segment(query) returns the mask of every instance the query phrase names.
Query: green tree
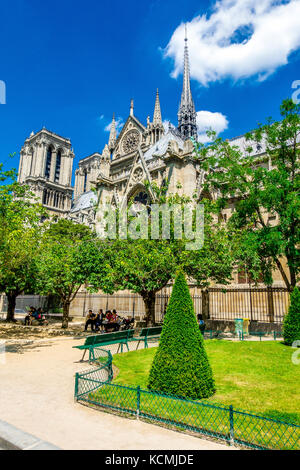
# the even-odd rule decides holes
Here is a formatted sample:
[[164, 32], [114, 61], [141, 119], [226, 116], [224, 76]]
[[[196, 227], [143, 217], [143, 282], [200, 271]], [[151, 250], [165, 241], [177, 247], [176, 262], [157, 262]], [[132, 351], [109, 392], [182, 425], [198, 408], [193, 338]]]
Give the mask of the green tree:
[[88, 280], [93, 275], [97, 274], [101, 266], [101, 247], [92, 231], [85, 226], [74, 223], [72, 221], [61, 219], [56, 224], [52, 224], [45, 233], [43, 239], [37, 266], [37, 286], [39, 293], [46, 295], [58, 295], [62, 304], [63, 312], [62, 328], [68, 328], [70, 306], [79, 290]]
[[207, 287], [213, 282], [224, 285], [229, 283], [232, 277], [233, 266], [234, 260], [232, 239], [226, 225], [219, 221], [215, 215], [216, 210], [216, 205], [211, 201], [204, 199], [200, 201], [204, 207], [203, 245], [198, 250], [186, 250], [184, 245], [179, 254], [180, 265], [189, 278], [195, 280], [198, 287], [203, 288]]
[[180, 272], [176, 278], [169, 304], [167, 310], [159, 346], [154, 359], [150, 372], [148, 386], [150, 390], [156, 391], [171, 395], [185, 398], [198, 399], [207, 398], [215, 393], [215, 385], [212, 372], [204, 346], [204, 340], [199, 328], [194, 311], [192, 299], [184, 275]]
[[[145, 228], [139, 226], [138, 217], [131, 216], [131, 205], [129, 204], [127, 215], [127, 231], [130, 224], [136, 223], [137, 231], [141, 238], [133, 239], [135, 233], [127, 233], [127, 239], [110, 240], [110, 268], [107, 272], [109, 277], [107, 284], [103, 284], [103, 278], [100, 279], [104, 291], [110, 293], [120, 290], [129, 290], [140, 295], [143, 299], [145, 306], [147, 325], [153, 325], [155, 321], [155, 300], [156, 294], [174, 279], [177, 270], [180, 265], [190, 277], [196, 280], [199, 286], [209, 285], [209, 279], [224, 283], [230, 278], [232, 269], [232, 259], [229, 242], [225, 228], [213, 219], [209, 211], [205, 211], [204, 224], [204, 237], [203, 244], [193, 250], [188, 249], [188, 244], [192, 241], [185, 235], [183, 219], [179, 222], [171, 211], [170, 218], [170, 232], [167, 240], [162, 233], [162, 217], [159, 218], [159, 235], [157, 239], [151, 239], [152, 233], [153, 210], [145, 211], [141, 218], [145, 217], [149, 226]], [[191, 227], [195, 230], [196, 215], [194, 203], [184, 195], [172, 194], [167, 194], [167, 185], [160, 188], [153, 184], [150, 192], [154, 196], [155, 204], [162, 209], [175, 205], [183, 211], [185, 204], [190, 204]], [[175, 233], [181, 224], [182, 238], [176, 238]]]
[[39, 249], [42, 229], [40, 225], [40, 221], [45, 212], [41, 206], [34, 202], [33, 195], [28, 186], [17, 183], [17, 175], [15, 170], [5, 171], [2, 170], [2, 164], [0, 164], [0, 180], [2, 184], [0, 186], [0, 291], [5, 293], [8, 300], [7, 321], [13, 322], [17, 297], [24, 292], [34, 289], [35, 285], [36, 259]]
[[140, 295], [143, 299], [145, 305], [146, 315], [146, 322], [153, 325], [155, 322], [155, 301], [156, 293], [165, 287], [174, 277], [178, 265], [176, 255], [172, 246], [168, 241], [158, 240], [117, 240], [112, 242], [110, 248], [111, 252], [110, 263], [110, 268], [106, 271], [108, 278], [104, 284], [102, 275], [100, 281], [103, 290], [110, 293], [120, 290], [129, 290]]
[[[282, 121], [277, 122], [269, 119], [265, 125], [261, 125], [254, 131], [246, 135], [248, 146], [245, 154], [237, 147], [228, 142], [216, 137], [214, 132], [209, 134], [213, 139], [212, 144], [207, 146], [198, 144], [196, 154], [196, 158], [207, 175], [204, 189], [217, 197], [220, 212], [229, 204], [234, 204], [236, 210], [227, 224], [235, 241], [235, 253], [237, 262], [250, 270], [252, 279], [257, 280], [262, 271], [266, 284], [272, 284], [272, 271], [277, 267], [288, 289], [292, 290], [296, 285], [300, 267], [299, 239], [300, 225], [300, 200], [299, 196], [300, 178], [299, 164], [300, 106], [295, 104], [290, 100], [285, 100], [281, 106]], [[260, 157], [253, 157], [253, 149], [262, 151]], [[288, 275], [285, 271], [283, 262], [284, 256], [288, 265]]]
[[283, 335], [285, 344], [290, 346], [296, 341], [300, 341], [300, 290], [296, 287], [291, 294], [291, 301], [288, 313], [285, 318], [283, 328]]

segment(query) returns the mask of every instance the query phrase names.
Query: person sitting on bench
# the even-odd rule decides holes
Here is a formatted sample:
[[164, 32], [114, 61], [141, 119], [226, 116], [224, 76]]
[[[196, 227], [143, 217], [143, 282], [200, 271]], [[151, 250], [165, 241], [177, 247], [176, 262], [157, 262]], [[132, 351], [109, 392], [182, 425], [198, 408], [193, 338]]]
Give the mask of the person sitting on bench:
[[107, 322], [109, 322], [110, 324], [112, 316], [112, 312], [109, 310], [107, 311], [106, 312], [106, 318]]
[[114, 308], [111, 318], [111, 323], [117, 323], [118, 321], [118, 317], [117, 312]]
[[25, 321], [25, 326], [29, 326], [33, 324], [32, 323], [33, 314], [35, 311], [34, 307], [30, 307], [30, 308], [27, 315], [26, 314]]
[[86, 316], [87, 320], [85, 326], [85, 331], [87, 331], [89, 325], [91, 325], [91, 329], [93, 333], [95, 330], [95, 315], [92, 310], [89, 310], [87, 317]]
[[198, 322], [200, 331], [201, 331], [202, 335], [204, 335], [205, 330], [206, 326], [204, 320], [203, 321], [203, 316], [202, 314], [198, 314], [197, 317]]
[[95, 323], [95, 327], [96, 331], [99, 331], [100, 327], [102, 332], [104, 328], [103, 326], [103, 322], [104, 318], [105, 317], [102, 309], [100, 309], [97, 315], [96, 315], [94, 323]]
[[113, 330], [113, 331], [117, 331], [120, 329], [120, 325], [118, 322], [118, 318], [116, 310], [113, 310], [113, 314], [111, 311], [107, 311], [106, 316], [107, 321], [108, 321], [105, 325], [105, 331], [107, 332]]
[[45, 317], [44, 312], [42, 308], [38, 308], [38, 310], [36, 312], [36, 317], [35, 317], [37, 321], [39, 321], [40, 324], [45, 325], [43, 324], [48, 325], [48, 322]]

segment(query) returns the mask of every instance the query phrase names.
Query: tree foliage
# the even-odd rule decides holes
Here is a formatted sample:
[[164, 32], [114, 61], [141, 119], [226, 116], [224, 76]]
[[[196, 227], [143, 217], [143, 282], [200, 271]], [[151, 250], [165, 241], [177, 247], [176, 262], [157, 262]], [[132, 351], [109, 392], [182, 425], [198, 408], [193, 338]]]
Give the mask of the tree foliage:
[[[161, 216], [159, 220], [159, 235], [157, 239], [152, 239], [152, 223], [153, 213], [151, 208], [145, 209], [143, 217], [138, 214], [135, 218], [131, 213], [131, 207], [129, 203], [127, 215], [127, 229], [133, 222], [137, 228], [137, 233], [141, 238], [134, 239], [131, 232], [126, 233], [127, 239], [118, 238], [107, 241], [110, 253], [108, 257], [110, 268], [106, 270], [107, 282], [104, 284], [101, 276], [101, 282], [105, 292], [111, 293], [120, 290], [129, 290], [142, 296], [145, 305], [147, 325], [155, 323], [155, 295], [174, 279], [176, 271], [181, 266], [189, 276], [197, 282], [199, 286], [207, 286], [211, 280], [224, 283], [230, 279], [232, 270], [232, 259], [229, 240], [223, 226], [214, 220], [209, 211], [205, 211], [204, 221], [204, 243], [195, 250], [190, 250], [188, 245], [191, 241], [185, 233], [183, 218], [178, 223], [171, 210], [170, 217], [170, 231], [167, 239], [163, 233], [162, 228], [163, 224]], [[150, 191], [155, 198], [154, 203], [160, 208], [177, 206], [184, 215], [184, 206], [189, 204], [191, 208], [190, 216], [191, 220], [191, 226], [195, 233], [196, 214], [193, 202], [184, 195], [174, 194], [166, 194], [167, 186], [159, 189], [154, 183]], [[139, 225], [139, 216], [142, 221], [144, 216], [147, 220], [146, 229]], [[181, 224], [182, 238], [177, 238], [175, 229]], [[95, 288], [98, 282], [95, 277]]]
[[[234, 253], [239, 264], [249, 270], [253, 279], [257, 280], [261, 272], [267, 285], [272, 283], [272, 271], [277, 267], [288, 289], [292, 290], [296, 284], [300, 266], [299, 242], [300, 226], [300, 200], [299, 196], [300, 180], [299, 163], [300, 143], [300, 106], [295, 104], [290, 100], [285, 100], [281, 106], [282, 121], [277, 122], [269, 119], [265, 125], [260, 125], [257, 129], [246, 136], [248, 145], [246, 155], [236, 146], [232, 146], [230, 142], [217, 138], [214, 133], [209, 133], [214, 140], [210, 146], [197, 145], [196, 157], [206, 174], [205, 190], [215, 195], [220, 211], [234, 203], [235, 211], [228, 223], [235, 245]], [[283, 256], [287, 260], [289, 275], [284, 271]], [[260, 156], [252, 157], [260, 152]]]
[[167, 310], [165, 318], [159, 346], [154, 359], [150, 372], [148, 385], [149, 389], [155, 391], [184, 398], [198, 399], [207, 398], [215, 393], [215, 386], [212, 372], [204, 346], [204, 340], [199, 328], [194, 311], [193, 302], [184, 276], [181, 271], [176, 278], [169, 304]]
[[232, 240], [229, 232], [226, 226], [216, 218], [215, 214], [216, 210], [213, 202], [203, 199], [201, 202], [204, 207], [203, 245], [198, 250], [186, 250], [183, 245], [179, 255], [180, 265], [189, 278], [195, 280], [197, 286], [203, 288], [207, 287], [213, 282], [224, 285], [229, 283], [232, 278], [233, 264], [234, 261]]
[[156, 293], [166, 286], [174, 277], [178, 265], [174, 247], [167, 240], [116, 240], [110, 243], [110, 249], [111, 257], [107, 256], [108, 252], [106, 249], [106, 263], [110, 258], [110, 265], [105, 274], [106, 278], [103, 284], [103, 278], [101, 275], [102, 286], [103, 290], [110, 293], [119, 290], [129, 290], [140, 295], [143, 299], [146, 311], [146, 320], [147, 324], [155, 324], [155, 297]]
[[96, 275], [101, 266], [101, 247], [95, 238], [94, 234], [85, 226], [74, 223], [72, 221], [61, 219], [55, 224], [51, 224], [44, 234], [38, 262], [37, 279], [37, 286], [39, 293], [46, 295], [59, 295], [63, 308], [63, 316], [62, 327], [67, 329], [69, 320], [69, 313], [70, 305], [81, 287], [87, 282], [91, 275]]
[[36, 273], [36, 258], [39, 251], [41, 230], [40, 221], [44, 211], [40, 205], [34, 202], [33, 195], [28, 186], [18, 184], [15, 170], [4, 172], [0, 163], [0, 180], [2, 184], [0, 186], [0, 292], [5, 292], [8, 299], [7, 321], [13, 321], [16, 302], [16, 298], [23, 292], [33, 291], [35, 287]]

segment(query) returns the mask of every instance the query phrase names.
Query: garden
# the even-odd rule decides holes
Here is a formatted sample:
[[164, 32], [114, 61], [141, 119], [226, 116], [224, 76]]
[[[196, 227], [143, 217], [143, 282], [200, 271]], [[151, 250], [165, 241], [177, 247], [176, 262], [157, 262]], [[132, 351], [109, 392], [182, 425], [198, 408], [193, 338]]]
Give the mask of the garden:
[[290, 345], [299, 332], [299, 292], [296, 288], [292, 295], [291, 306], [284, 325], [284, 343], [272, 341], [244, 341], [204, 340], [195, 317], [191, 296], [183, 273], [179, 272], [174, 285], [158, 347], [135, 351], [115, 356], [113, 360], [110, 351], [95, 348], [93, 355], [96, 368], [91, 371], [76, 375], [75, 396], [77, 400], [111, 411], [123, 413], [184, 431], [203, 434], [227, 441], [232, 444], [261, 449], [299, 449], [300, 435], [300, 399], [297, 393], [300, 383], [297, 365], [292, 359], [293, 350]]
[[[300, 424], [300, 398], [299, 394], [300, 382], [299, 366], [292, 363], [292, 353], [291, 348], [279, 342], [271, 341], [257, 342], [249, 341], [237, 342], [222, 340], [206, 340], [205, 345], [216, 383], [216, 394], [205, 401], [214, 404], [232, 405], [238, 409], [245, 409], [254, 414], [258, 413], [270, 418]], [[151, 348], [143, 350], [134, 351], [114, 356], [113, 363], [116, 369], [116, 376], [113, 383], [132, 387], [139, 387], [146, 389], [150, 370], [157, 348]]]

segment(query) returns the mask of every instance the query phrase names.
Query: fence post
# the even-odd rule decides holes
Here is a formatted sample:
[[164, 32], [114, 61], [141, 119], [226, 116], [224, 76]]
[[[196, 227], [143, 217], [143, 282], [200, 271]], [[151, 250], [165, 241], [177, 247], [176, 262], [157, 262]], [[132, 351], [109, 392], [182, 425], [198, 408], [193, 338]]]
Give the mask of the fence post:
[[113, 361], [111, 352], [109, 350], [108, 369], [108, 382], [111, 382], [113, 378], [113, 369], [112, 365]]
[[76, 373], [75, 376], [75, 391], [74, 400], [77, 401], [78, 391], [79, 374], [80, 373]]
[[230, 445], [233, 446], [234, 444], [234, 412], [233, 407], [231, 404], [229, 408], [230, 426]]
[[272, 287], [268, 287], [267, 289], [268, 307], [269, 319], [272, 324], [274, 321], [274, 306], [273, 291]]
[[137, 416], [137, 420], [139, 420], [140, 412], [140, 403], [141, 389], [139, 385], [137, 388], [137, 410], [136, 414]]

